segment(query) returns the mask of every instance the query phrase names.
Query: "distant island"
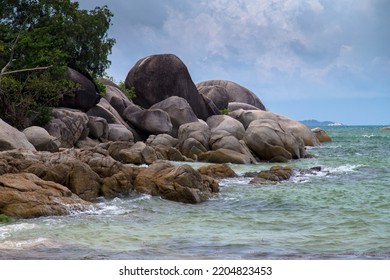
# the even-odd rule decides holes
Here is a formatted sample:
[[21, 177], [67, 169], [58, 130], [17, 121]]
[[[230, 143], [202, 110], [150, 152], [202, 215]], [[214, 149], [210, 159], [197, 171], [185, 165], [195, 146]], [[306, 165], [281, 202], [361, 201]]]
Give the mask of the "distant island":
[[341, 126], [344, 124], [337, 122], [331, 121], [327, 121], [309, 120], [302, 120], [304, 121], [300, 121], [307, 126], [311, 127], [324, 126]]

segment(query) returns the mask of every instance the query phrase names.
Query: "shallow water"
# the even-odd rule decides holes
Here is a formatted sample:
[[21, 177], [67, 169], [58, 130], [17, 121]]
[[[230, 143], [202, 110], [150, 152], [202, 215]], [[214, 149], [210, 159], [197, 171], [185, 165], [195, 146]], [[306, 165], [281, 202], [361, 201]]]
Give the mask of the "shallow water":
[[[171, 202], [155, 197], [134, 194], [127, 199], [101, 200], [89, 211], [64, 217], [45, 217], [28, 220], [17, 220], [9, 224], [0, 225], [0, 259], [7, 259], [390, 259], [390, 131], [379, 131], [378, 127], [325, 127], [334, 141], [309, 150], [319, 157], [295, 161], [287, 163], [297, 170], [291, 179], [278, 185], [257, 186], [248, 184], [250, 178], [243, 177], [221, 180], [220, 193], [205, 203], [194, 205]], [[257, 165], [230, 165], [241, 176], [246, 172], [269, 169], [272, 164], [262, 163]], [[310, 174], [301, 174], [298, 169], [321, 166], [323, 170]], [[204, 164], [196, 162], [195, 168]]]

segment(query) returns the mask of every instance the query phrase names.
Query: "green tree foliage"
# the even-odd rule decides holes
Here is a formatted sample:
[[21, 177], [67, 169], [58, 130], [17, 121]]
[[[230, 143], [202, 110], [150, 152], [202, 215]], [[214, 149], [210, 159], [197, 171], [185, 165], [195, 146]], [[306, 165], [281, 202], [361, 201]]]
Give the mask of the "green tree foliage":
[[64, 93], [70, 93], [75, 89], [75, 85], [66, 80], [64, 74], [68, 66], [82, 73], [89, 73], [94, 77], [102, 76], [110, 64], [108, 57], [115, 42], [115, 39], [108, 38], [107, 33], [110, 25], [112, 14], [106, 6], [96, 8], [90, 11], [79, 9], [78, 3], [67, 0], [1, 0], [0, 22], [0, 118], [19, 128], [34, 124], [43, 124], [49, 113], [48, 107], [56, 105]]

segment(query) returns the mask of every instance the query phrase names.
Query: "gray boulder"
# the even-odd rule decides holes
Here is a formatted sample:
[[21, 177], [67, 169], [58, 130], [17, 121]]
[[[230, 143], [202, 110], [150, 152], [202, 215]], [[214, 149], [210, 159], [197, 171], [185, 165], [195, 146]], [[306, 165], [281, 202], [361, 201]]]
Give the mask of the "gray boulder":
[[203, 162], [216, 163], [223, 163], [244, 164], [248, 164], [252, 163], [251, 157], [247, 155], [228, 149], [221, 148], [214, 151], [209, 151], [202, 153], [198, 156], [198, 160]]
[[289, 131], [287, 127], [283, 127], [276, 121], [269, 119], [259, 119], [251, 122], [246, 131], [244, 139], [248, 147], [262, 160], [273, 161], [277, 158], [281, 160], [276, 160], [278, 161], [302, 158], [306, 156], [306, 153], [303, 141], [301, 139], [297, 138]]
[[34, 145], [35, 149], [39, 151], [43, 151], [58, 152], [60, 144], [55, 137], [51, 136], [44, 128], [36, 126], [32, 126], [23, 130], [23, 132], [30, 143]]
[[146, 110], [142, 110], [131, 114], [126, 114], [125, 119], [136, 128], [148, 134], [161, 134], [168, 133], [168, 134], [172, 132], [172, 125], [171, 120], [167, 112], [160, 109], [150, 109]]
[[224, 88], [220, 86], [214, 85], [212, 86], [199, 86], [198, 89], [199, 93], [200, 93], [208, 98], [214, 103], [216, 107], [220, 110], [228, 108], [228, 104], [229, 100], [228, 98], [228, 94], [225, 88]]
[[88, 134], [88, 130], [87, 125], [89, 120], [86, 114], [78, 110], [66, 108], [54, 108], [52, 114], [52, 120], [44, 127], [52, 137], [53, 135], [59, 142], [61, 148], [69, 148], [73, 147], [76, 142], [85, 138]]
[[212, 116], [207, 119], [207, 123], [211, 130], [212, 131], [218, 131], [222, 130], [227, 132], [231, 135], [235, 137], [239, 140], [243, 138], [245, 133], [245, 129], [242, 123], [235, 119], [227, 115], [214, 115], [216, 116]]
[[178, 147], [182, 154], [188, 157], [196, 160], [198, 155], [209, 150], [209, 142], [211, 134], [211, 131], [207, 124], [202, 122], [193, 122], [191, 123], [184, 124], [180, 126], [178, 134]]
[[67, 78], [76, 83], [79, 87], [74, 93], [70, 94], [65, 94], [59, 104], [60, 107], [63, 107], [77, 109], [84, 111], [88, 110], [98, 103], [101, 97], [102, 96], [98, 93], [98, 89], [92, 78], [82, 74], [75, 70], [70, 68], [69, 67], [66, 73]]
[[166, 134], [160, 134], [156, 135], [150, 135], [146, 142], [146, 144], [153, 146], [163, 145], [166, 146], [171, 147], [175, 147], [178, 143], [178, 139], [171, 136], [172, 135]]
[[240, 102], [252, 105], [262, 110], [267, 110], [259, 98], [253, 92], [246, 88], [236, 83], [231, 81], [221, 80], [208, 80], [210, 81], [205, 81], [197, 84], [197, 87], [200, 88], [204, 86], [219, 86], [225, 89], [228, 95], [228, 102]]
[[16, 149], [22, 148], [23, 149], [35, 150], [35, 147], [29, 142], [24, 134], [15, 128], [11, 126], [5, 122], [1, 119], [0, 120], [0, 151]]
[[127, 88], [135, 88], [137, 95], [133, 100], [134, 103], [144, 108], [149, 108], [155, 104], [172, 96], [178, 96], [187, 100], [197, 117], [201, 119], [206, 120], [210, 115], [219, 114], [219, 112], [210, 107], [205, 101], [202, 95], [201, 96], [191, 78], [187, 68], [183, 62], [176, 56], [172, 54], [162, 54], [160, 55], [153, 55], [139, 60], [129, 72], [126, 78], [125, 84]]
[[177, 96], [173, 96], [153, 105], [150, 109], [160, 109], [168, 113], [172, 124], [172, 131], [170, 134], [174, 137], [178, 137], [178, 131], [179, 127], [183, 124], [194, 122], [198, 122], [198, 119], [188, 102], [183, 98]]
[[108, 122], [104, 118], [92, 116], [88, 116], [89, 120], [88, 122], [89, 136], [93, 139], [101, 139], [99, 138], [107, 139], [108, 137]]
[[111, 141], [134, 141], [134, 136], [132, 132], [124, 126], [120, 124], [108, 124], [108, 135], [107, 139]]

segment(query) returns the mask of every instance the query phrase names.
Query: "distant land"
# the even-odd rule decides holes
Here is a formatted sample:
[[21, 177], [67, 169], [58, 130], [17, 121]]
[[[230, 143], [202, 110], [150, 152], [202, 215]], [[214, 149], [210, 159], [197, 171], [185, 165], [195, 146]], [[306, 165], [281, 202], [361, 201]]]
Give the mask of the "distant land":
[[302, 120], [304, 121], [300, 121], [307, 126], [341, 126], [344, 124], [337, 122], [331, 121], [327, 121], [309, 120]]

